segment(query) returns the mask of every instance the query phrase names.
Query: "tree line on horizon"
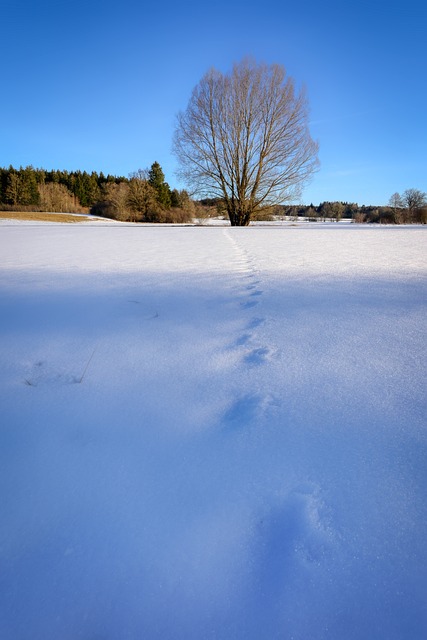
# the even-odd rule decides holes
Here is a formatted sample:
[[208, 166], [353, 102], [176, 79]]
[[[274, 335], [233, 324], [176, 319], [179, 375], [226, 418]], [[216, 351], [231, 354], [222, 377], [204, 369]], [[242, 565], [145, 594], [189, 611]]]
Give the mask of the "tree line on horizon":
[[31, 166], [16, 168], [0, 168], [0, 210], [25, 210], [53, 212], [88, 213], [124, 221], [143, 222], [187, 222], [196, 216], [196, 204], [185, 190], [171, 189], [166, 181], [162, 168], [158, 162], [154, 162], [149, 169], [140, 169], [126, 177], [94, 172], [38, 169]]
[[[171, 189], [166, 181], [162, 168], [158, 162], [154, 162], [149, 169], [140, 169], [127, 177], [95, 172], [35, 169], [31, 166], [16, 168], [0, 168], [0, 209], [75, 213], [82, 212], [123, 221], [142, 222], [190, 222], [195, 218], [226, 217], [226, 203], [220, 198], [205, 198], [198, 200], [192, 199], [186, 190]], [[253, 220], [273, 220], [279, 218], [305, 219], [316, 221], [351, 219], [357, 223], [368, 222], [390, 224], [427, 223], [427, 194], [415, 189], [408, 189], [402, 194], [394, 193], [386, 206], [364, 205], [339, 201], [325, 201], [317, 205], [275, 205], [254, 216]]]
[[312, 204], [308, 206], [291, 205], [283, 208], [287, 216], [296, 218], [303, 217], [313, 222], [318, 221], [333, 220], [338, 221], [344, 218], [351, 219], [356, 223], [403, 224], [427, 224], [427, 194], [417, 189], [407, 189], [401, 195], [396, 192], [390, 198], [387, 206], [360, 205], [353, 203], [336, 201], [332, 202], [322, 202], [317, 207]]

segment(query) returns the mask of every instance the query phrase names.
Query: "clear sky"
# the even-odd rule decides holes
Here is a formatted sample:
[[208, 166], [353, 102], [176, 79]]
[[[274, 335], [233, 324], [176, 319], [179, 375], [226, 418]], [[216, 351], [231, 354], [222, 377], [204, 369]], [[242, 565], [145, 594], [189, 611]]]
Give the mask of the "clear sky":
[[186, 107], [193, 88], [212, 65], [225, 72], [246, 55], [267, 63], [281, 63], [300, 86], [305, 85], [309, 99], [312, 136], [319, 142], [321, 167], [300, 199], [305, 204], [336, 200], [378, 205], [386, 204], [391, 194], [413, 187], [427, 192], [427, 7], [423, 0], [324, 0], [242, 0], [188, 1], [88, 0], [0, 0], [2, 75], [2, 98], [0, 104], [0, 166], [33, 166], [47, 169], [88, 170], [125, 176], [158, 160], [171, 187], [185, 187], [175, 179], [176, 162], [170, 150], [176, 113]]

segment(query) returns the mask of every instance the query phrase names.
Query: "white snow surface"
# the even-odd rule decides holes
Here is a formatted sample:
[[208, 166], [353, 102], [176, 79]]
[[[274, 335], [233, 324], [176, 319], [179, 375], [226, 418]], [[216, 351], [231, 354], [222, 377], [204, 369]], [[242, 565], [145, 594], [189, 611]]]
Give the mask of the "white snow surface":
[[73, 225], [0, 223], [0, 384], [0, 639], [5, 640], [265, 640], [419, 640], [427, 638], [427, 447], [425, 390], [426, 370], [426, 228], [315, 224], [277, 227], [165, 227], [93, 223]]

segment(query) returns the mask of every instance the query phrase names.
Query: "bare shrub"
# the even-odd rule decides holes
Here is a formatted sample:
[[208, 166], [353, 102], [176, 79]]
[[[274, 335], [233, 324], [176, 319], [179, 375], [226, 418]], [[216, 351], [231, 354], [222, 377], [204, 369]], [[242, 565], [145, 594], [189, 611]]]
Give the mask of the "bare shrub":
[[427, 224], [427, 207], [422, 207], [417, 210], [415, 218], [415, 222], [422, 224]]
[[114, 204], [110, 201], [101, 201], [96, 203], [91, 207], [90, 212], [91, 215], [117, 220], [118, 218], [118, 212]]
[[155, 222], [171, 224], [181, 224], [188, 223], [193, 221], [193, 217], [189, 211], [184, 209], [178, 208], [173, 208], [166, 210], [158, 211], [156, 215], [152, 217], [151, 222]]
[[129, 189], [129, 185], [123, 181], [119, 183], [108, 183], [102, 186], [102, 200], [110, 205], [106, 210], [108, 213], [108, 217], [123, 221], [127, 221], [133, 218], [128, 205]]
[[52, 212], [83, 212], [84, 210], [80, 205], [78, 200], [73, 193], [69, 191], [65, 185], [51, 182], [37, 185], [40, 198], [40, 206], [38, 207], [41, 211]]
[[252, 214], [251, 220], [261, 222], [274, 221], [275, 217], [274, 218], [273, 208], [268, 209], [256, 211]]
[[362, 223], [366, 222], [366, 216], [365, 214], [361, 212], [356, 212], [353, 217], [353, 221], [356, 223]]

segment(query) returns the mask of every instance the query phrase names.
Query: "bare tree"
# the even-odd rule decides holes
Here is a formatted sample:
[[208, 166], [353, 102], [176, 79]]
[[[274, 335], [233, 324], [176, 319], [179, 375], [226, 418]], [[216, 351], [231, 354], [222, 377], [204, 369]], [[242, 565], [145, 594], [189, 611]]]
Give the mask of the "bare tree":
[[406, 189], [402, 195], [402, 201], [407, 210], [409, 219], [413, 221], [417, 214], [419, 210], [427, 205], [427, 195], [426, 193], [416, 189]]
[[404, 206], [400, 194], [396, 192], [390, 197], [389, 202], [389, 206], [393, 208], [393, 209], [400, 208]]
[[113, 214], [115, 219], [123, 221], [131, 220], [133, 216], [128, 207], [129, 191], [129, 185], [125, 182], [116, 183], [112, 182], [113, 183], [106, 183], [102, 188], [102, 198], [110, 208]]
[[127, 204], [133, 213], [133, 221], [140, 219], [147, 221], [151, 221], [151, 219], [158, 211], [161, 207], [157, 201], [157, 193], [154, 187], [148, 181], [148, 170], [139, 169], [137, 172], [133, 172], [130, 176]]
[[52, 212], [71, 212], [82, 211], [82, 207], [80, 207], [73, 193], [68, 190], [65, 185], [57, 183], [52, 182], [37, 185], [40, 198], [40, 207], [43, 211]]
[[212, 68], [194, 89], [186, 110], [178, 114], [174, 142], [174, 151], [180, 164], [179, 174], [197, 193], [223, 199], [231, 224], [235, 226], [247, 226], [253, 214], [273, 205], [283, 203], [297, 196], [308, 179], [316, 168], [318, 146], [309, 135], [307, 102], [303, 92], [297, 93], [292, 79], [286, 76], [283, 66], [259, 64], [246, 60], [234, 65], [231, 74], [224, 74]]
[[402, 210], [404, 206], [402, 198], [398, 192], [396, 192], [389, 198], [389, 205], [393, 210], [394, 221], [398, 224], [404, 221], [403, 218], [403, 212]]

